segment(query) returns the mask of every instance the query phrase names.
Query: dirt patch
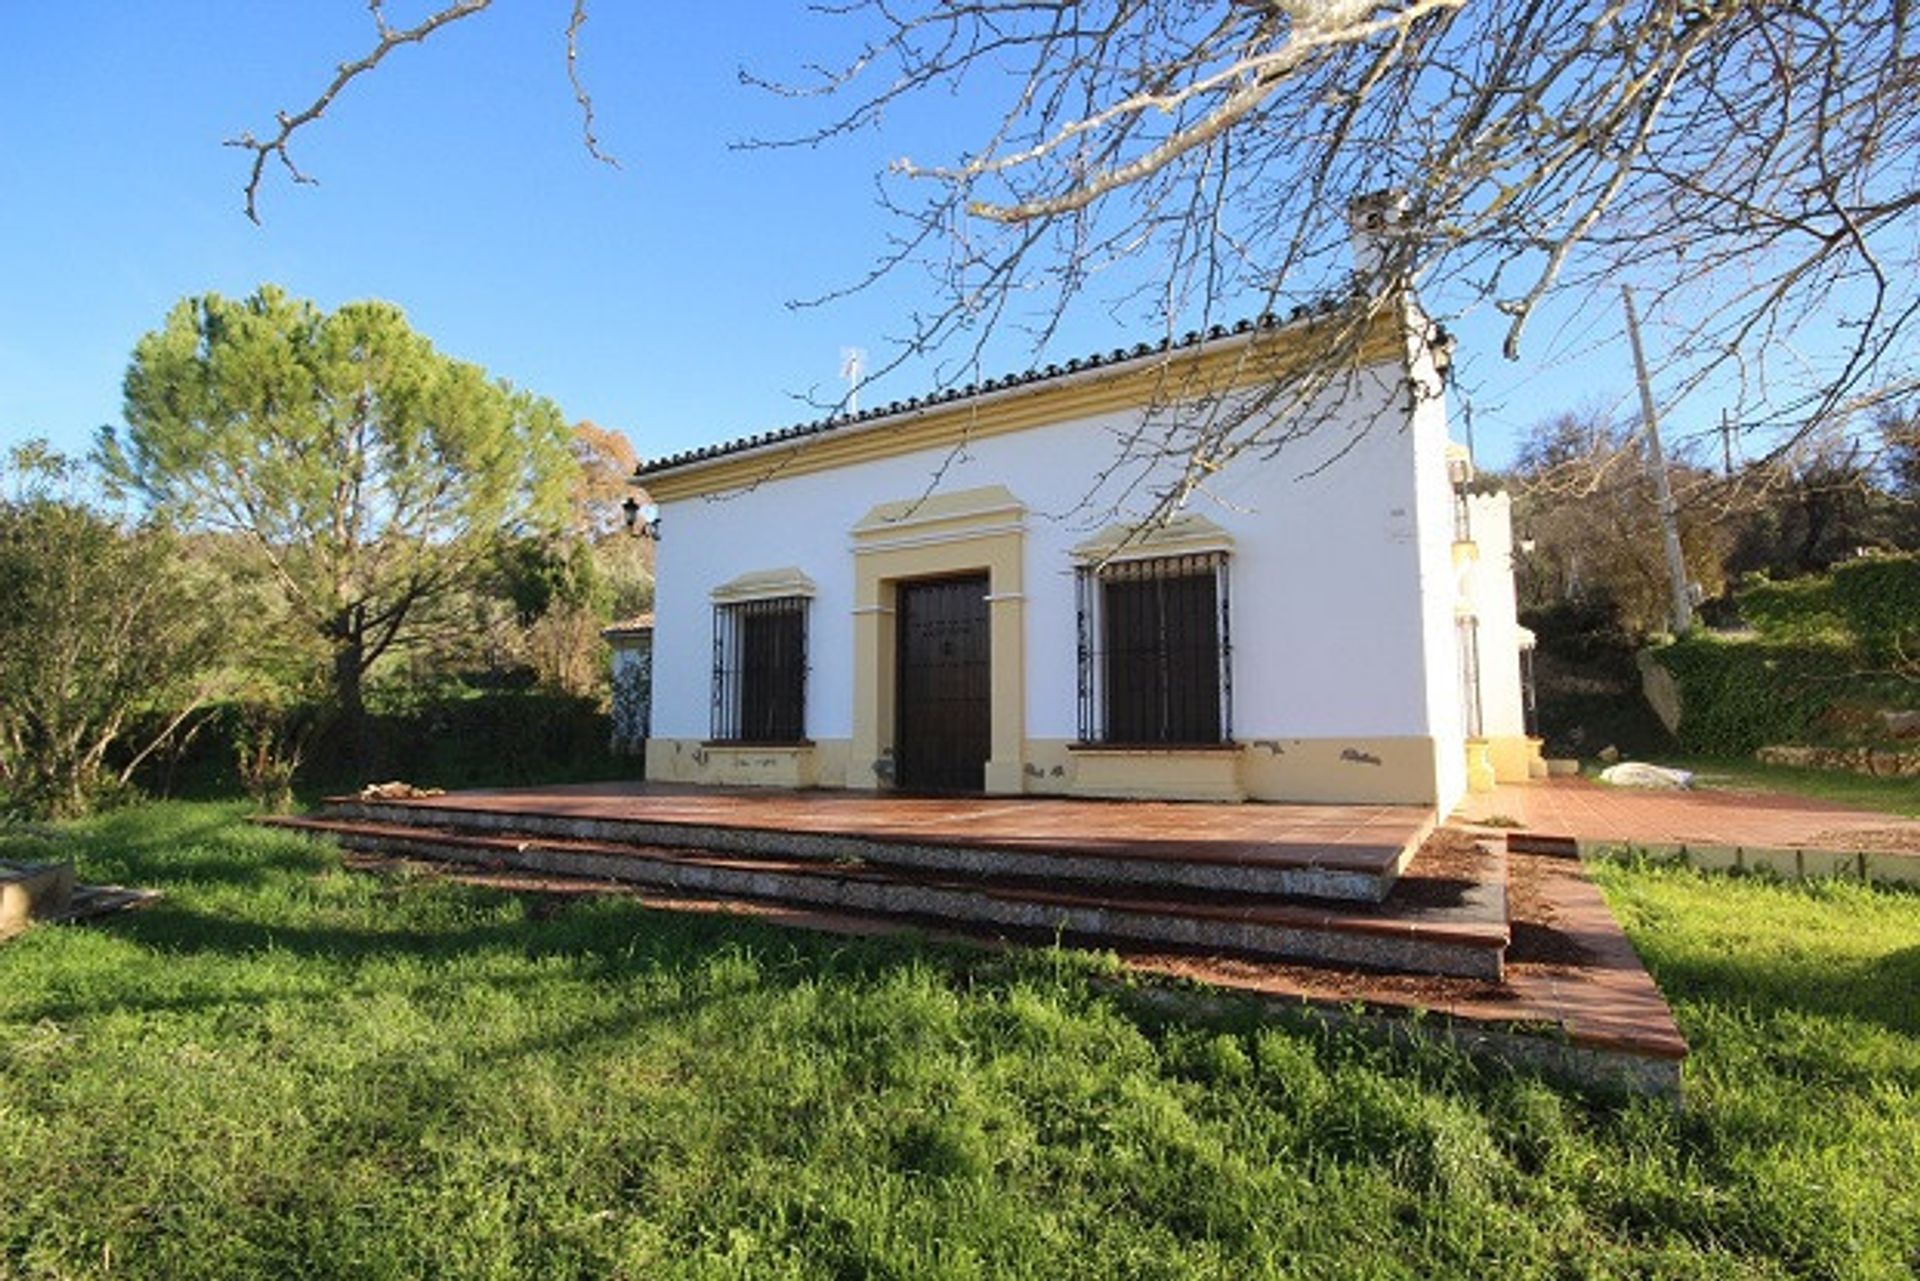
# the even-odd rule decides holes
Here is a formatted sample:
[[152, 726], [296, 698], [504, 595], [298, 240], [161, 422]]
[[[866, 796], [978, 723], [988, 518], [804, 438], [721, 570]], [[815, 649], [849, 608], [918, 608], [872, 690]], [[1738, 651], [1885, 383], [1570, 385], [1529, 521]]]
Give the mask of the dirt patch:
[[1118, 952], [1130, 966], [1162, 975], [1244, 990], [1287, 995], [1320, 1002], [1355, 1003], [1370, 1008], [1392, 1009], [1414, 1007], [1440, 1010], [1467, 1003], [1483, 1006], [1518, 1002], [1518, 997], [1508, 986], [1491, 981], [1447, 976], [1424, 976], [1228, 958], [1128, 950]]
[[1396, 882], [1387, 902], [1392, 905], [1427, 908], [1446, 908], [1462, 903], [1469, 891], [1499, 876], [1499, 856], [1483, 847], [1482, 840], [1471, 833], [1452, 828], [1440, 828], [1427, 838], [1402, 876]]
[[1487, 874], [1496, 857], [1481, 847], [1483, 838], [1457, 828], [1439, 827], [1431, 834], [1418, 851], [1408, 870], [1408, 879], [1428, 877], [1447, 880], [1480, 880]]

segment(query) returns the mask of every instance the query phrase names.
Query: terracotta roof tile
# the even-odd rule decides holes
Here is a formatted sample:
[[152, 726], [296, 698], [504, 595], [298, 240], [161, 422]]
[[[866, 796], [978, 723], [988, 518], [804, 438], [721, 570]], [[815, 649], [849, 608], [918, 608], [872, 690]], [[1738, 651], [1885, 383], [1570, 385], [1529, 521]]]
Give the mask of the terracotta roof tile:
[[637, 478], [771, 444], [804, 438], [952, 402], [1075, 375], [1257, 331], [1273, 331], [1338, 309], [1344, 300], [1331, 294], [1314, 305], [1296, 306], [1284, 317], [1270, 311], [1229, 325], [1217, 324], [1203, 330], [1190, 330], [1177, 338], [1164, 338], [1155, 343], [1144, 342], [1029, 369], [855, 411], [834, 413], [822, 418], [645, 461], [634, 472]]
[[655, 616], [651, 611], [612, 622], [601, 630], [601, 635], [607, 637], [631, 635], [653, 631]]

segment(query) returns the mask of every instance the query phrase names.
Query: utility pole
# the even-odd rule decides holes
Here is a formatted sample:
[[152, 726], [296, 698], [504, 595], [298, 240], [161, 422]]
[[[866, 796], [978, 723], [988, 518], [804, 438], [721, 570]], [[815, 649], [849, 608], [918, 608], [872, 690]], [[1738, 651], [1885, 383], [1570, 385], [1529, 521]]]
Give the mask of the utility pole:
[[1691, 593], [1677, 528], [1676, 511], [1657, 427], [1657, 416], [1646, 367], [1639, 329], [1630, 288], [1623, 283], [1622, 292], [1628, 331], [1636, 368], [1636, 376], [1648, 449], [1648, 459], [1656, 494], [1670, 579], [1674, 633], [1679, 636], [1690, 630], [1692, 623]]
[[1732, 440], [1733, 430], [1728, 411], [1724, 407], [1721, 412], [1721, 420], [1720, 431], [1723, 450], [1723, 475], [1730, 477], [1733, 469], [1732, 456]]

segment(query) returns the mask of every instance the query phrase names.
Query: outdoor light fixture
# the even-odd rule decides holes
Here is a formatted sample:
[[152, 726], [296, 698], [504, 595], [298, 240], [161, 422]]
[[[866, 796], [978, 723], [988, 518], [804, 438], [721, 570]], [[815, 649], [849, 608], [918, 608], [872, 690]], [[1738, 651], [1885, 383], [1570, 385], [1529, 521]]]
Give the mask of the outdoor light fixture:
[[658, 506], [650, 502], [643, 505], [630, 494], [621, 505], [626, 527], [629, 533], [658, 541], [660, 534], [660, 519]]

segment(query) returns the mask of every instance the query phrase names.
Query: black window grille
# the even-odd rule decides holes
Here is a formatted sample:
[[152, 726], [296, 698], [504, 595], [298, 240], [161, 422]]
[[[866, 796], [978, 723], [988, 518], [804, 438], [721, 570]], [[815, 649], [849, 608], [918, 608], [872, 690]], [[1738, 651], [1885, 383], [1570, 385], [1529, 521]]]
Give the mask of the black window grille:
[[806, 597], [790, 596], [717, 605], [714, 618], [711, 738], [717, 742], [786, 743], [803, 741], [807, 658]]
[[1463, 717], [1466, 738], [1479, 738], [1483, 736], [1480, 669], [1477, 619], [1470, 616], [1456, 618], [1456, 632]]
[[1469, 542], [1473, 541], [1471, 517], [1470, 497], [1465, 487], [1457, 486], [1453, 488], [1453, 538], [1455, 542]]
[[1082, 742], [1122, 745], [1206, 745], [1232, 741], [1228, 556], [1217, 552], [1117, 562], [1078, 571], [1079, 733]]

